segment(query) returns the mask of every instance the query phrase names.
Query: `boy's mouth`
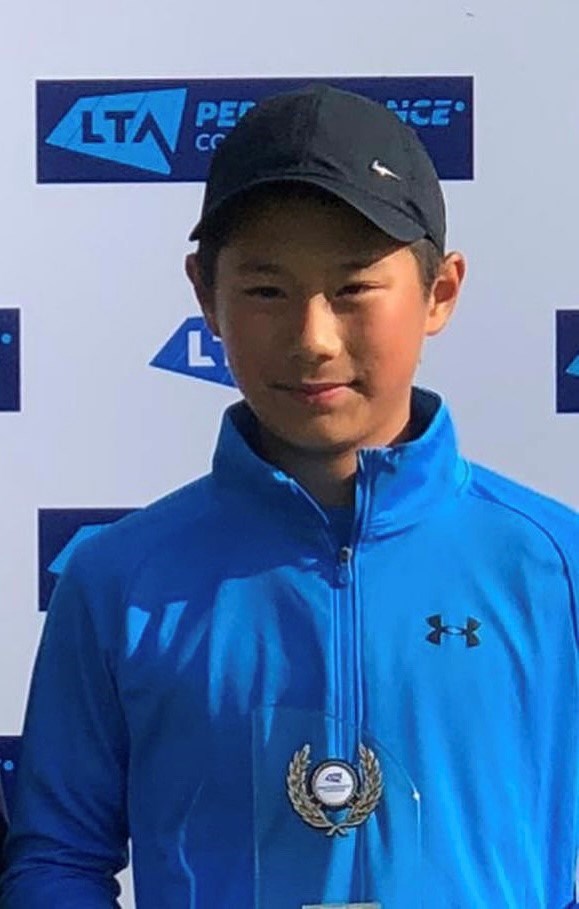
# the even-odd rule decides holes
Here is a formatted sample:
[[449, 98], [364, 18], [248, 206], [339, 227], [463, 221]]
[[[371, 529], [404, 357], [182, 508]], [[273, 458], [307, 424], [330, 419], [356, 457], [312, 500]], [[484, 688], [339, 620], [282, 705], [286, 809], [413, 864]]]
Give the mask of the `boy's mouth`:
[[310, 382], [287, 386], [281, 385], [276, 387], [286, 392], [294, 399], [303, 403], [314, 404], [328, 404], [336, 401], [351, 387], [352, 383], [334, 382]]

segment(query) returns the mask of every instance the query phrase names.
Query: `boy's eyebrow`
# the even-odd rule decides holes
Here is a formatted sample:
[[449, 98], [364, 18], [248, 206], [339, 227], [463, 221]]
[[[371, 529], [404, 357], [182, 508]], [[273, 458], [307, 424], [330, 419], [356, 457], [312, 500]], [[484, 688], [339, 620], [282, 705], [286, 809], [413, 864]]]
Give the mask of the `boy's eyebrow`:
[[277, 264], [254, 259], [248, 259], [241, 262], [236, 269], [240, 274], [253, 274], [257, 273], [262, 274], [268, 274], [279, 275], [284, 273], [285, 269]]
[[[278, 264], [261, 260], [253, 259], [245, 259], [237, 265], [236, 270], [241, 274], [256, 274], [281, 275], [287, 272], [287, 269]], [[374, 264], [384, 256], [384, 251], [373, 254], [364, 255], [356, 259], [346, 261], [337, 264], [337, 268], [343, 271], [357, 271], [369, 267]]]
[[348, 271], [358, 271], [367, 268], [376, 263], [379, 259], [383, 257], [383, 253], [375, 255], [370, 255], [353, 260], [350, 260], [342, 263], [338, 266], [341, 270]]

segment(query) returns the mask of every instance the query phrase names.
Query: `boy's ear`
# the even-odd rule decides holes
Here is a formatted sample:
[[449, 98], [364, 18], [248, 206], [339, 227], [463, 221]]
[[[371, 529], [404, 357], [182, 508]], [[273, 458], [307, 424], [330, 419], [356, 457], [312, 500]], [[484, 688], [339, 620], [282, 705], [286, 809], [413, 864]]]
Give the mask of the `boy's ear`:
[[446, 255], [430, 293], [428, 304], [429, 309], [426, 330], [428, 336], [436, 335], [444, 328], [450, 319], [456, 306], [466, 270], [466, 262], [464, 256], [456, 251]]
[[203, 279], [197, 255], [196, 253], [189, 253], [185, 259], [185, 271], [193, 287], [207, 324], [214, 336], [220, 337], [219, 327], [216, 316], [215, 297], [213, 289], [207, 286]]

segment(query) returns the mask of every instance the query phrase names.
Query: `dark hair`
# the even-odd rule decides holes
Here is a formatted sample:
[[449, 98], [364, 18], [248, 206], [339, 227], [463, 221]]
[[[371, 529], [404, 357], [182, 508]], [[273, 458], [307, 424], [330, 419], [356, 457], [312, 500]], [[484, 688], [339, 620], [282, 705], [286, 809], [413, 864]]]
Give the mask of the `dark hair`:
[[425, 297], [429, 293], [440, 270], [444, 256], [433, 242], [427, 238], [423, 238], [409, 245], [409, 250], [414, 256], [418, 265], [420, 278], [424, 289]]
[[[206, 287], [212, 288], [215, 281], [217, 258], [222, 248], [227, 245], [236, 226], [241, 223], [246, 212], [247, 206], [255, 203], [257, 193], [272, 194], [272, 186], [267, 186], [253, 191], [249, 194], [224, 206], [224, 211], [210, 221], [198, 242], [197, 257], [202, 279]], [[444, 257], [432, 241], [424, 238], [408, 245], [417, 262], [421, 281], [426, 296], [429, 292], [437, 276]], [[287, 197], [289, 193], [295, 195], [301, 192], [310, 195], [319, 193], [315, 188], [298, 188], [294, 187], [276, 187], [275, 192]], [[328, 200], [328, 194], [320, 190], [319, 194], [324, 200]]]

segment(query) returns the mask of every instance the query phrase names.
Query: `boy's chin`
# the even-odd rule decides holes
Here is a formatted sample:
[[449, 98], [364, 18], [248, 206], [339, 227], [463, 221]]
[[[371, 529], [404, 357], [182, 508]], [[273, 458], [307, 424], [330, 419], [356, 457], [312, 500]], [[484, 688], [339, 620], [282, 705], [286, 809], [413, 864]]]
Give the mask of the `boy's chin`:
[[356, 434], [343, 429], [328, 427], [313, 427], [307, 428], [303, 426], [295, 429], [286, 426], [273, 430], [273, 434], [286, 446], [304, 455], [319, 456], [338, 456], [354, 450], [358, 447]]

